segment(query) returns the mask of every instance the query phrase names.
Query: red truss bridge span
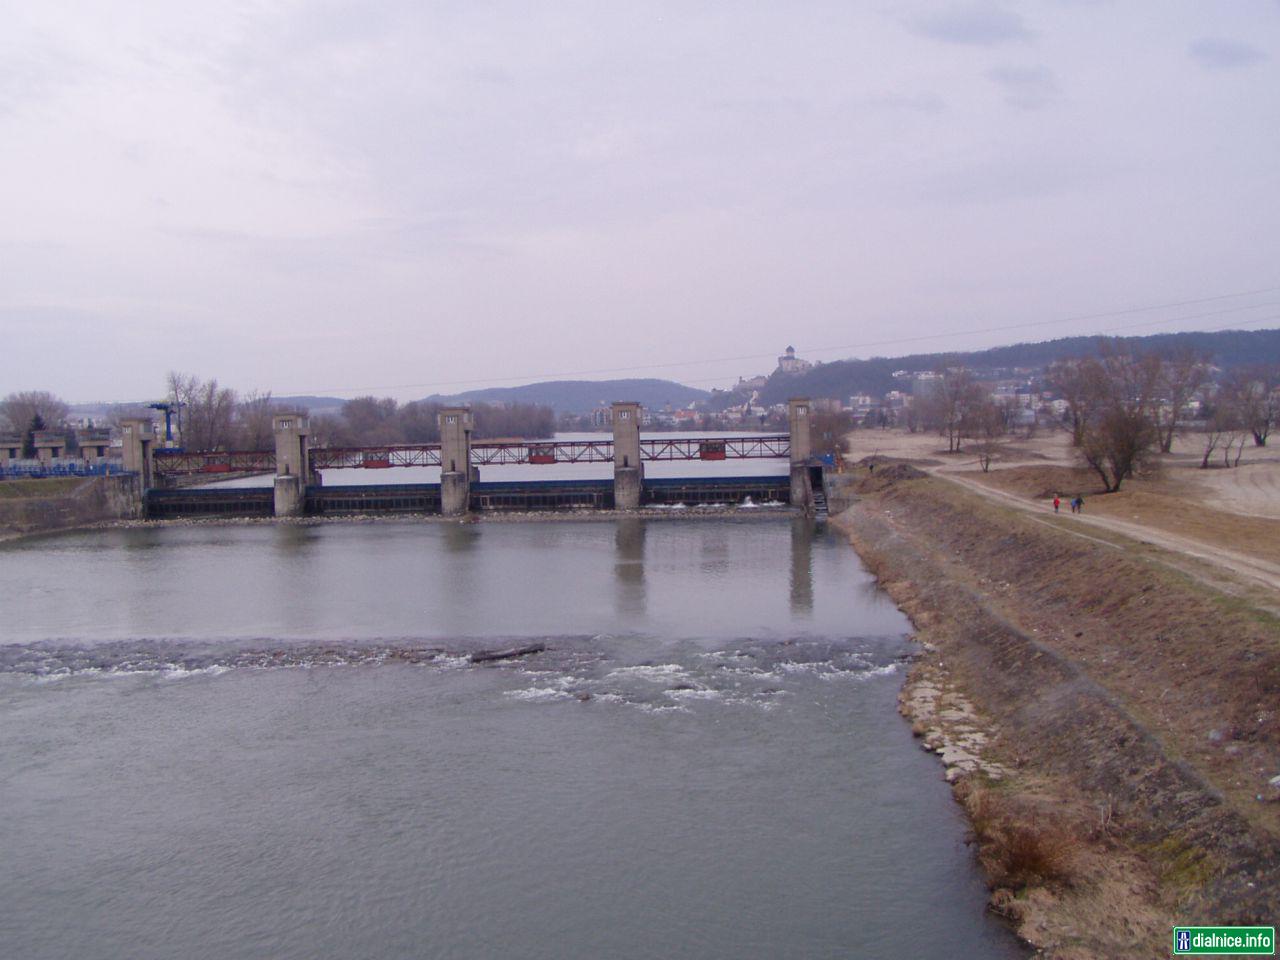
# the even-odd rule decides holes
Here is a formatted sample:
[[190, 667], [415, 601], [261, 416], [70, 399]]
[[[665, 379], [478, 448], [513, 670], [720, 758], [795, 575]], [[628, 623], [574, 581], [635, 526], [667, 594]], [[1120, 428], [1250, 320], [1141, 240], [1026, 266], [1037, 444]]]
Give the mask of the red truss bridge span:
[[[751, 459], [789, 459], [791, 447], [789, 435], [757, 435], [730, 437], [686, 437], [639, 440], [642, 461], [681, 461]], [[611, 438], [595, 440], [501, 440], [473, 441], [470, 445], [470, 463], [474, 466], [520, 464], [605, 463], [614, 461], [614, 442]], [[441, 466], [441, 444], [395, 444], [353, 448], [315, 447], [307, 451], [312, 470]], [[226, 473], [268, 473], [276, 470], [276, 453], [241, 451], [196, 453], [156, 450], [154, 457], [155, 472], [162, 477], [171, 477]]]

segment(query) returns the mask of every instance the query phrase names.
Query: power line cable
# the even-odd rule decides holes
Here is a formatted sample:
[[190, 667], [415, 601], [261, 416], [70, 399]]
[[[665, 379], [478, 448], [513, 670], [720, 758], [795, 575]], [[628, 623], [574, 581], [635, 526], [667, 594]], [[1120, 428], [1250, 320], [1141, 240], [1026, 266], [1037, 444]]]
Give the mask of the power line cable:
[[[519, 376], [478, 378], [376, 386], [285, 391], [286, 395], [320, 395], [336, 393], [363, 393], [384, 390], [433, 389], [495, 383], [532, 382], [598, 375], [647, 371], [774, 358], [777, 354], [756, 354], [692, 360]], [[921, 342], [959, 336], [968, 336], [1126, 315], [1277, 291], [1280, 287], [1137, 308], [1068, 318], [953, 331], [826, 347], [803, 348], [802, 352], [811, 354], [843, 350], [854, 350]], [[1188, 321], [1279, 305], [1273, 302], [1232, 307], [1222, 310], [1114, 328], [1114, 330]], [[725, 379], [719, 377], [688, 381], [692, 383]], [[1090, 336], [1098, 334], [1076, 334], [1073, 336]]]
[[[373, 393], [378, 391], [462, 387], [478, 384], [525, 383], [607, 374], [629, 373], [774, 358], [773, 352], [746, 355], [530, 375], [479, 378], [406, 384], [282, 391], [284, 396], [306, 396]], [[833, 346], [803, 348], [802, 352], [813, 354], [844, 350], [856, 350], [1015, 330], [1067, 324], [1221, 301], [1280, 291], [1279, 286], [1070, 317], [953, 331]], [[1075, 334], [1071, 336], [1099, 336], [1123, 330], [1191, 321], [1280, 305], [1277, 301], [1231, 307], [1221, 310], [1118, 326], [1091, 334]], [[688, 384], [723, 382], [724, 376], [684, 380]], [[1280, 318], [1269, 317], [1241, 322], [1235, 326], [1252, 325]], [[143, 401], [121, 401], [120, 405], [149, 402]], [[1205, 332], [1214, 332], [1233, 328], [1229, 326]], [[938, 351], [943, 352], [973, 352], [969, 351]]]

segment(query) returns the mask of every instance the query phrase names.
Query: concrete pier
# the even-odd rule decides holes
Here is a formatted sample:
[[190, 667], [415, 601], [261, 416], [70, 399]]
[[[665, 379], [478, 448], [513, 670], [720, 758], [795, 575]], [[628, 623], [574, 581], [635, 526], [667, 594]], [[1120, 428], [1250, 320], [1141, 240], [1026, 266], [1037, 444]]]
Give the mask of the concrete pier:
[[306, 415], [300, 412], [276, 414], [273, 418], [273, 428], [276, 452], [276, 476], [274, 484], [274, 516], [300, 516], [304, 514], [306, 502], [306, 487], [311, 475], [308, 452], [309, 421]]
[[155, 438], [152, 422], [149, 418], [124, 419], [121, 423], [123, 468], [127, 471], [135, 473], [141, 478], [141, 487], [144, 491], [153, 488], [153, 458]]
[[614, 497], [615, 509], [630, 510], [639, 508], [643, 498], [643, 464], [641, 459], [640, 434], [641, 405], [637, 402], [613, 402], [612, 409], [614, 444]]
[[478, 472], [472, 469], [470, 463], [470, 445], [472, 425], [472, 414], [468, 407], [447, 407], [439, 412], [439, 421], [441, 440], [441, 509], [444, 516], [461, 516], [467, 513], [469, 508], [471, 482], [478, 477]]
[[811, 406], [809, 398], [791, 398], [788, 402], [790, 445], [790, 473], [791, 505], [802, 508], [807, 514], [813, 507], [812, 488], [809, 473], [809, 462], [811, 455], [810, 422]]

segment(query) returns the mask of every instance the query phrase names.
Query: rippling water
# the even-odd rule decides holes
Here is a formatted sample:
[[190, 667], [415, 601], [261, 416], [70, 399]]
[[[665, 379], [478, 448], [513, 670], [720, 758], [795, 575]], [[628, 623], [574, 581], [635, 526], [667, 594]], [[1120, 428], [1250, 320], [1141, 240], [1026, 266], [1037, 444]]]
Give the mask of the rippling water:
[[[65, 535], [0, 546], [4, 628], [0, 659], [0, 954], [26, 958], [595, 957], [1010, 957], [1024, 955], [990, 917], [946, 787], [893, 708], [907, 646], [903, 619], [873, 586], [848, 546], [802, 522], [623, 521], [615, 523], [346, 525], [164, 528]], [[478, 664], [475, 654], [530, 645], [537, 653]]]

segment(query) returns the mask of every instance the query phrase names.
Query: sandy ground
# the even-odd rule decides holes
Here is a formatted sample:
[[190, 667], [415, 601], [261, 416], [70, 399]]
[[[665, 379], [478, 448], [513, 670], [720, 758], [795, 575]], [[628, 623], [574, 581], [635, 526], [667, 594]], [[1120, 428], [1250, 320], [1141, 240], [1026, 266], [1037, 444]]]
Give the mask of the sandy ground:
[[[1172, 453], [1155, 458], [1155, 468], [1125, 483], [1118, 493], [1102, 494], [1097, 478], [1081, 468], [1065, 431], [1042, 432], [1030, 439], [1020, 437], [1007, 440], [986, 474], [972, 452], [948, 454], [943, 439], [931, 434], [910, 434], [904, 431], [859, 431], [848, 435], [851, 463], [872, 455], [911, 459], [933, 474], [1068, 528], [1079, 537], [1098, 538], [1112, 532], [1177, 554], [1193, 563], [1185, 571], [1211, 582], [1216, 572], [1276, 594], [1268, 606], [1280, 601], [1280, 447], [1245, 446], [1238, 467], [1201, 469], [1202, 441], [1196, 434], [1178, 437]], [[1083, 515], [1071, 515], [1066, 502], [1078, 492], [1087, 499]], [[1054, 517], [1051, 502], [1055, 492], [1062, 496], [1061, 512]], [[1220, 451], [1211, 462], [1222, 464]]]

